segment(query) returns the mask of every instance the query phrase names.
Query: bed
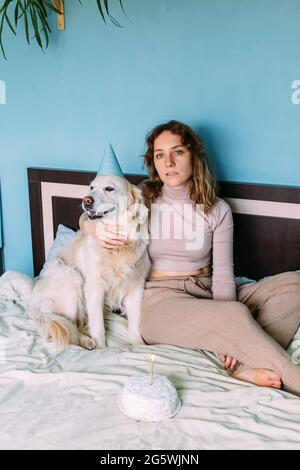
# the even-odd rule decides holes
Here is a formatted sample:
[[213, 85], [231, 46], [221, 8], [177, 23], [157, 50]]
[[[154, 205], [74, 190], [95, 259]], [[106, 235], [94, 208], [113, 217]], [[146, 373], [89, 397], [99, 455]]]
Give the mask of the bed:
[[[127, 321], [114, 312], [107, 313], [105, 319], [108, 347], [102, 350], [87, 351], [75, 345], [62, 352], [56, 351], [51, 343], [46, 344], [41, 341], [28, 314], [27, 303], [35, 279], [14, 271], [7, 271], [0, 279], [0, 410], [1, 416], [0, 449], [57, 449], [140, 450], [245, 449], [298, 449], [300, 445], [300, 398], [284, 391], [260, 387], [230, 378], [214, 354], [208, 351], [187, 349], [164, 344], [130, 346], [127, 335]], [[242, 183], [220, 182], [220, 196], [232, 206], [235, 228], [235, 271], [237, 284], [300, 268], [300, 252], [297, 248], [300, 237], [300, 188]], [[35, 277], [40, 272], [60, 224], [77, 230], [80, 211], [80, 200], [95, 174], [90, 172], [34, 168], [29, 168], [28, 176], [34, 269]], [[127, 378], [137, 372], [149, 372], [150, 360], [155, 353], [155, 372], [165, 375], [174, 383], [184, 406], [173, 419], [157, 423], [137, 421], [127, 417], [117, 408], [116, 399]], [[300, 347], [300, 329], [287, 349], [292, 356]], [[146, 177], [142, 175], [125, 175], [135, 185]]]

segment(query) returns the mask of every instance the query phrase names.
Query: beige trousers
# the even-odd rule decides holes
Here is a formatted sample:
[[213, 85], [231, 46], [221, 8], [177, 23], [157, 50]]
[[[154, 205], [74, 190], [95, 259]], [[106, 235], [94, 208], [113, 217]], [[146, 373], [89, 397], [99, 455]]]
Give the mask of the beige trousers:
[[231, 356], [242, 362], [237, 371], [245, 367], [270, 369], [280, 374], [284, 389], [300, 396], [300, 364], [294, 364], [286, 350], [300, 324], [300, 272], [285, 272], [257, 282], [244, 284], [237, 288], [237, 301], [227, 301], [213, 300], [211, 273], [203, 273], [196, 276], [165, 277], [146, 279], [141, 316], [141, 334], [146, 344], [169, 344], [181, 347], [196, 349], [204, 349], [212, 352]]

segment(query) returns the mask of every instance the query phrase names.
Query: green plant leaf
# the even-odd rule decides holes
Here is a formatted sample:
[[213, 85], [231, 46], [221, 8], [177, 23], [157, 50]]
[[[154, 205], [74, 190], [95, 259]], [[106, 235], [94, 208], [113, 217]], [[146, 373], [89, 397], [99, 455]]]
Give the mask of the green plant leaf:
[[14, 16], [15, 22], [15, 26], [17, 27], [19, 16], [19, 2], [17, 2], [15, 8]]
[[4, 55], [5, 60], [7, 60], [7, 57], [6, 57], [4, 49], [2, 40], [2, 36], [4, 20], [4, 15], [3, 15], [1, 20], [0, 27], [0, 46], [2, 51], [3, 57]]
[[40, 30], [44, 33], [45, 38], [46, 48], [48, 48], [49, 42], [49, 35], [46, 27], [44, 27]]
[[104, 14], [102, 7], [102, 5], [101, 0], [96, 0], [97, 4], [99, 10], [103, 20], [106, 25], [106, 22]]
[[110, 14], [109, 11], [108, 0], [103, 0], [104, 6], [106, 11], [109, 17]]
[[46, 7], [45, 9], [44, 1], [42, 0], [35, 0], [35, 4], [36, 3], [40, 6], [40, 10], [43, 11], [44, 16], [47, 17], [48, 15]]
[[0, 14], [4, 11], [6, 10], [7, 11], [9, 4], [13, 2], [11, 1], [15, 1], [13, 0], [5, 0], [1, 8], [0, 9]]
[[5, 19], [9, 27], [13, 33], [14, 34], [16, 35], [16, 32], [11, 23], [7, 15], [7, 13], [5, 10], [4, 15]]
[[26, 9], [25, 6], [23, 6], [22, 0], [18, 0], [18, 4], [19, 8], [23, 11], [22, 12], [19, 18], [23, 15], [24, 15]]
[[39, 9], [37, 10], [42, 26], [41, 31], [44, 27], [49, 33], [51, 33], [51, 29], [48, 22], [47, 17], [44, 16], [44, 14], [41, 9]]
[[[63, 14], [52, 4], [51, 0], [2, 0], [2, 4], [0, 7], [0, 47], [4, 58], [7, 60], [4, 49], [3, 42], [3, 31], [5, 26], [7, 26], [15, 36], [21, 19], [23, 17], [24, 25], [25, 37], [28, 44], [30, 45], [30, 39], [34, 39], [36, 40], [40, 48], [44, 50], [42, 38], [43, 36], [44, 38], [45, 47], [47, 48], [49, 43], [49, 34], [51, 31], [48, 19], [48, 15], [50, 11], [59, 14]], [[111, 14], [109, 6], [112, 0], [96, 0], [97, 6], [103, 21], [106, 25], [106, 15], [115, 26], [124, 28]], [[124, 14], [127, 18], [123, 5], [123, 0], [118, 0]], [[34, 37], [30, 38], [30, 34], [31, 28], [34, 32]], [[10, 6], [14, 7], [13, 10], [12, 16], [10, 16]], [[82, 1], [78, 0], [81, 5], [82, 5]]]
[[28, 44], [30, 44], [29, 30], [29, 26], [27, 14], [27, 5], [24, 10], [24, 23], [25, 33], [26, 39]]
[[43, 2], [45, 6], [46, 6], [51, 10], [58, 14], [63, 14], [63, 12], [62, 12], [55, 7], [54, 6], [53, 4], [46, 0], [43, 1]]
[[29, 9], [33, 27], [34, 28], [35, 36], [34, 36], [40, 48], [43, 49], [43, 45], [41, 39], [39, 31], [39, 27], [36, 12], [35, 7], [32, 5], [30, 5]]
[[123, 12], [126, 17], [128, 18], [124, 9], [123, 5], [123, 1], [121, 0], [119, 0], [120, 5]]
[[[120, 27], [124, 27], [110, 14], [109, 7], [109, 1], [107, 0], [97, 0], [98, 7], [100, 11], [102, 17], [105, 23], [106, 23], [104, 15], [104, 13], [101, 1], [103, 1], [104, 8], [107, 15], [110, 20], [115, 26]], [[121, 6], [123, 6], [121, 0], [118, 1], [121, 1]]]

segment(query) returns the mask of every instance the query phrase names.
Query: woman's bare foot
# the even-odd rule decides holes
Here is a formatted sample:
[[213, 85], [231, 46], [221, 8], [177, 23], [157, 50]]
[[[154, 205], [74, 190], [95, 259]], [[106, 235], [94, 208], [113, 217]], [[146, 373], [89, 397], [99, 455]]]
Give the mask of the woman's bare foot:
[[281, 378], [279, 374], [271, 370], [262, 368], [256, 369], [252, 368], [248, 368], [238, 372], [230, 373], [233, 377], [243, 381], [249, 382], [258, 385], [258, 386], [269, 387], [280, 389], [282, 384], [281, 382]]

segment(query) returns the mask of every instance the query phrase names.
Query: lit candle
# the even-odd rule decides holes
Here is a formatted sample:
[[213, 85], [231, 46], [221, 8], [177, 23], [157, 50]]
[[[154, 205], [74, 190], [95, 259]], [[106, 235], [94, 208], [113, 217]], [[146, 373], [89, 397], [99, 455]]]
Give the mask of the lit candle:
[[150, 383], [152, 386], [153, 382], [154, 366], [155, 355], [152, 355], [151, 357], [151, 361], [150, 376]]

